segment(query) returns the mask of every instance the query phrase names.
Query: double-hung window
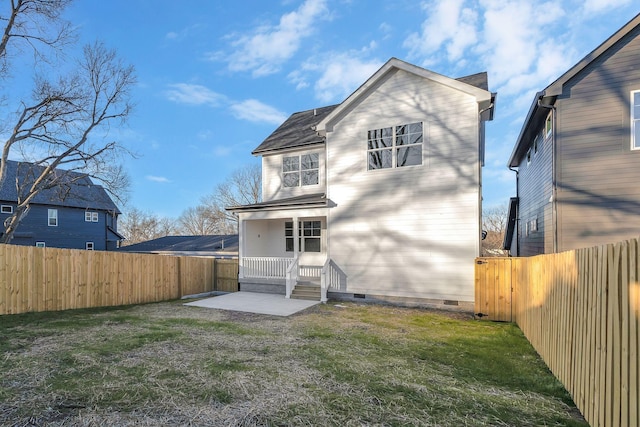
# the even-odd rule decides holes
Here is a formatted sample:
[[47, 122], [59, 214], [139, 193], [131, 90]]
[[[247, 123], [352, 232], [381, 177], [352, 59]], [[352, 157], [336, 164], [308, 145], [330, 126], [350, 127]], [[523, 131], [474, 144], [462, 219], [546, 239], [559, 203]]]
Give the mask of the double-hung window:
[[311, 153], [297, 156], [288, 156], [283, 158], [283, 183], [284, 187], [293, 187], [313, 185], [317, 185], [319, 182], [319, 153]]
[[[321, 221], [299, 221], [298, 226], [298, 244], [300, 252], [321, 252]], [[291, 221], [285, 223], [285, 250], [291, 253], [294, 249], [294, 243], [293, 222]]]
[[368, 170], [392, 168], [420, 165], [422, 164], [423, 142], [423, 122], [417, 122], [398, 126], [369, 130], [367, 137], [367, 146]]
[[48, 209], [48, 226], [58, 226], [58, 210], [56, 209]]
[[99, 220], [98, 212], [86, 211], [85, 214], [85, 222], [98, 222]]
[[631, 120], [630, 124], [631, 130], [631, 150], [640, 150], [640, 90], [631, 92]]

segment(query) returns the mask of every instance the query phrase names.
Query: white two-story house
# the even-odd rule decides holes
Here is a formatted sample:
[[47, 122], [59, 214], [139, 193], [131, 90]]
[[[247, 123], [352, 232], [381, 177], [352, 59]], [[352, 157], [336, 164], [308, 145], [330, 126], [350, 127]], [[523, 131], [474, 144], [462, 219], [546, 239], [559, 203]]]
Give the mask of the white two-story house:
[[495, 95], [488, 91], [486, 73], [453, 79], [392, 58], [341, 104], [295, 113], [252, 152], [262, 157], [262, 180], [263, 202], [252, 205], [228, 207], [239, 217], [239, 280], [241, 290], [279, 293], [291, 296], [312, 294], [320, 300], [361, 298], [366, 299], [461, 305], [474, 300], [474, 258], [479, 255], [481, 235], [481, 171], [484, 149], [484, 122], [492, 119]]

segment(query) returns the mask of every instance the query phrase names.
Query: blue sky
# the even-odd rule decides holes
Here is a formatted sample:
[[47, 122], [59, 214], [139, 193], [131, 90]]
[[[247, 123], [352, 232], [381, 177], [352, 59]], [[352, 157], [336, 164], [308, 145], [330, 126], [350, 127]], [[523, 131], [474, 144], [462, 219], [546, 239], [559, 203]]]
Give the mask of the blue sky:
[[136, 109], [125, 128], [112, 130], [113, 136], [142, 156], [126, 161], [133, 182], [129, 206], [163, 216], [176, 217], [185, 209], [196, 204], [236, 169], [261, 161], [249, 153], [293, 112], [339, 103], [392, 56], [453, 78], [487, 70], [491, 90], [499, 93], [495, 118], [487, 127], [487, 157], [483, 174], [485, 207], [502, 204], [515, 194], [515, 176], [505, 166], [533, 96], [639, 13], [637, 0], [526, 1], [522, 0], [440, 0], [432, 1], [400, 0], [284, 0], [280, 1], [146, 0], [78, 0], [65, 14], [78, 27], [83, 43], [100, 39], [136, 67], [139, 82], [134, 91]]

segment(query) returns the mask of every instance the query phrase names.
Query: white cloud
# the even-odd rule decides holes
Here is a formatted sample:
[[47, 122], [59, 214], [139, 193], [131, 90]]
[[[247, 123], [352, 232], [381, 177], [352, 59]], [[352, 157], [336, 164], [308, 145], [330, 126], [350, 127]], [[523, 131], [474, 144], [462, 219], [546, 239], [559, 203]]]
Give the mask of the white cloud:
[[[299, 50], [302, 40], [312, 34], [317, 25], [318, 20], [327, 19], [329, 15], [325, 0], [306, 0], [298, 9], [282, 16], [278, 25], [273, 26], [267, 25], [261, 26], [252, 34], [238, 37], [232, 44], [236, 50], [227, 57], [230, 71], [251, 71], [254, 77], [272, 74], [278, 71], [283, 63], [289, 59]], [[220, 57], [219, 53], [213, 55], [212, 59]]]
[[171, 182], [168, 178], [159, 176], [147, 175], [145, 178], [150, 181], [160, 183], [167, 183]]
[[369, 45], [358, 51], [354, 50], [341, 53], [335, 52], [330, 52], [325, 55], [309, 60], [303, 64], [301, 69], [289, 74], [290, 81], [297, 85], [297, 89], [308, 86], [308, 79], [316, 79], [314, 86], [315, 97], [325, 103], [342, 101], [355, 90], [382, 66], [383, 62], [376, 59], [364, 59], [378, 46], [372, 41]]
[[192, 105], [200, 105], [219, 106], [226, 98], [225, 96], [212, 91], [205, 86], [185, 83], [170, 84], [168, 90], [164, 92], [168, 99], [178, 103]]
[[249, 99], [242, 101], [233, 103], [230, 108], [235, 117], [242, 120], [247, 120], [253, 122], [276, 124], [279, 125], [287, 118], [287, 115], [273, 107], [254, 99]]
[[196, 136], [198, 140], [207, 140], [212, 139], [213, 135], [213, 131], [212, 131], [208, 129], [207, 130], [203, 130], [198, 132]]
[[623, 6], [631, 3], [631, 0], [586, 0], [584, 4], [584, 9], [586, 13], [593, 14], [604, 11], [607, 11], [617, 7]]
[[477, 12], [472, 8], [464, 7], [464, 0], [438, 0], [430, 3], [424, 2], [422, 7], [428, 17], [423, 23], [421, 33], [411, 33], [402, 46], [409, 49], [411, 57], [421, 56], [428, 57], [438, 52], [442, 47], [446, 48], [448, 61], [456, 61], [462, 57], [466, 49], [477, 42]]

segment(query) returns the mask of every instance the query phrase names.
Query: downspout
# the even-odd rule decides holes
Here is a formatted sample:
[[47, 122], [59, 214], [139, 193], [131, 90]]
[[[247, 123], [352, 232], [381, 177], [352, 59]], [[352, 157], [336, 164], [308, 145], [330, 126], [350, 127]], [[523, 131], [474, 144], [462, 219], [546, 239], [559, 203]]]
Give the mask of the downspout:
[[516, 257], [520, 256], [520, 247], [519, 242], [520, 244], [519, 223], [520, 220], [519, 215], [519, 170], [509, 166], [509, 170], [510, 170], [516, 173], [516, 198], [518, 199], [517, 208], [515, 219], [516, 224], [515, 225], [515, 229], [516, 251]]
[[538, 99], [537, 103], [538, 107], [551, 110], [552, 118], [552, 139], [551, 143], [552, 151], [552, 197], [551, 195], [552, 211], [553, 237], [553, 253], [558, 253], [558, 230], [557, 197], [557, 161], [556, 126], [556, 118], [557, 114], [556, 107], [552, 104], [546, 104], [542, 103], [543, 93]]

